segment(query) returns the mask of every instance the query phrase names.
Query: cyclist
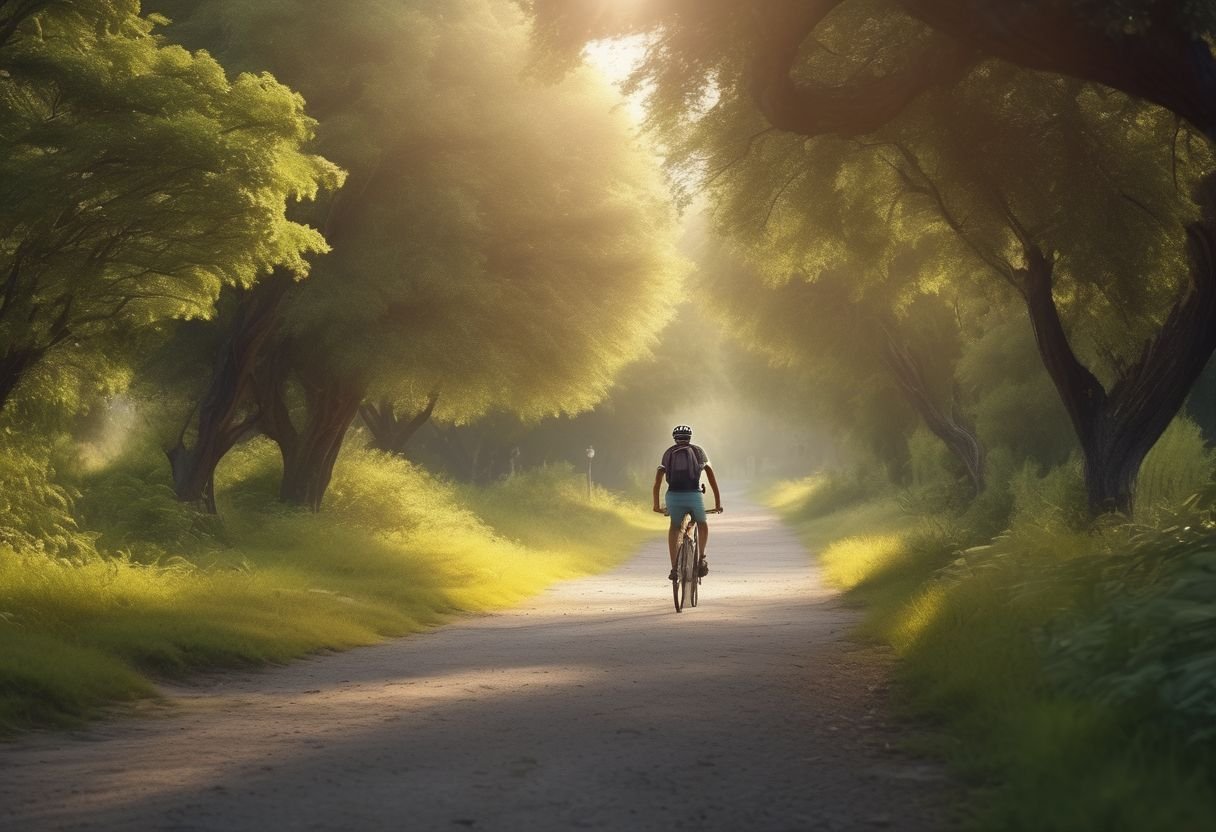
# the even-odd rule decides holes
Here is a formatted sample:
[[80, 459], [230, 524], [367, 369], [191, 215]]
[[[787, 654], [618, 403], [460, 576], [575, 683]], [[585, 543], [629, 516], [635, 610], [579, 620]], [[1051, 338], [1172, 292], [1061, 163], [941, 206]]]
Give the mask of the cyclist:
[[666, 501], [670, 522], [668, 539], [671, 568], [668, 580], [677, 580], [675, 567], [681, 521], [685, 515], [691, 513], [698, 526], [699, 552], [699, 573], [702, 577], [709, 572], [705, 555], [708, 532], [707, 515], [700, 485], [701, 473], [704, 472], [713, 491], [715, 502], [714, 513], [720, 513], [723, 509], [718, 485], [707, 455], [701, 447], [691, 444], [693, 429], [686, 425], [677, 425], [672, 433], [675, 443], [665, 451], [656, 473], [653, 489], [653, 511], [663, 513], [660, 503], [660, 488], [665, 475], [668, 482]]

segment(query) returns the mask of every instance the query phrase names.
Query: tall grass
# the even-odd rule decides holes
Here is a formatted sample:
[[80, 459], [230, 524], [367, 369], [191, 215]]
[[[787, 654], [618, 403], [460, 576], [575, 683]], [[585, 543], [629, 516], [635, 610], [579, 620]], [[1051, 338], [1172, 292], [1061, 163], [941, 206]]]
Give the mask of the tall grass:
[[483, 489], [457, 488], [400, 459], [354, 449], [340, 459], [324, 513], [316, 514], [284, 509], [272, 500], [277, 460], [270, 444], [254, 442], [234, 454], [222, 467], [217, 485], [223, 523], [175, 503], [163, 480], [162, 466], [152, 453], [129, 459], [81, 484], [85, 497], [64, 504], [88, 523], [98, 547], [67, 556], [10, 543], [0, 549], [0, 731], [37, 724], [74, 723], [114, 701], [150, 695], [155, 677], [176, 676], [199, 669], [281, 662], [321, 650], [343, 649], [434, 626], [456, 612], [502, 608], [560, 579], [613, 565], [628, 555], [656, 526], [647, 515], [598, 490], [589, 501], [571, 470], [556, 468], [526, 473], [507, 483]]
[[[985, 830], [1135, 831], [1216, 829], [1216, 610], [1216, 494], [1208, 493], [1168, 512], [1157, 506], [1152, 526], [1106, 524], [1089, 531], [1072, 522], [1079, 494], [1076, 471], [1069, 466], [1043, 476], [1023, 470], [1011, 485], [1015, 508], [1009, 531], [981, 545], [964, 517], [889, 516], [875, 527], [871, 509], [891, 510], [891, 499], [858, 503], [827, 515], [788, 499], [779, 509], [818, 554], [827, 579], [866, 607], [863, 634], [891, 645], [901, 658], [898, 674], [906, 708], [940, 723], [946, 731], [930, 749], [950, 759], [962, 777], [980, 787], [974, 827]], [[804, 485], [787, 485], [776, 493], [815, 492]], [[1175, 471], [1170, 481], [1181, 482], [1189, 475]]]

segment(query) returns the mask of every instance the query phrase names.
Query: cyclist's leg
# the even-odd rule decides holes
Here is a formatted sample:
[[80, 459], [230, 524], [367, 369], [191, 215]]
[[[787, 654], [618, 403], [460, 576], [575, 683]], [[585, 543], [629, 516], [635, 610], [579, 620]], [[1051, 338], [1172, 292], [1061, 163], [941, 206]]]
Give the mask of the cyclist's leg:
[[674, 573], [681, 534], [681, 527], [685, 512], [678, 496], [669, 491], [667, 495], [667, 506], [670, 522], [668, 536], [668, 545], [671, 568]]
[[708, 534], [707, 513], [705, 509], [703, 497], [700, 492], [693, 492], [688, 511], [698, 526], [698, 535], [699, 559], [704, 559]]

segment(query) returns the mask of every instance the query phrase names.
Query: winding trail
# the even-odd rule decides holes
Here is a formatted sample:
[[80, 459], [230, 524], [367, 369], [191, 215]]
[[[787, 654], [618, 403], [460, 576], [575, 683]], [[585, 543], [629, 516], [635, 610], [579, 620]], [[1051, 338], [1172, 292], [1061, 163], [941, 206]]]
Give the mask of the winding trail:
[[[671, 606], [664, 545], [658, 541], [611, 574], [564, 583], [510, 612], [464, 619], [430, 633], [257, 673], [224, 675], [167, 691], [175, 703], [144, 715], [101, 723], [80, 735], [36, 734], [0, 748], [0, 830], [566, 830], [942, 830], [954, 788], [937, 769], [892, 751], [903, 729], [888, 722], [884, 692], [888, 661], [845, 638], [854, 617], [822, 584], [804, 549], [770, 512], [735, 499], [713, 525], [701, 606], [676, 616]], [[699, 717], [690, 720], [688, 699], [696, 699]]]

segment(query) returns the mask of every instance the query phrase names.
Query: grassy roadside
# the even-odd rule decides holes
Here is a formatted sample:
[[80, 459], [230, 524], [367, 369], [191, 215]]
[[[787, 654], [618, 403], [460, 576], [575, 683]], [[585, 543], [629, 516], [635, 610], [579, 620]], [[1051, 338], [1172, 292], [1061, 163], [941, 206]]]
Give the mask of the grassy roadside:
[[406, 462], [354, 450], [342, 458], [322, 514], [283, 510], [273, 500], [275, 458], [270, 448], [254, 444], [225, 464], [218, 487], [222, 522], [176, 505], [150, 458], [98, 476], [73, 508], [80, 524], [67, 530], [84, 541], [68, 554], [0, 548], [0, 734], [38, 725], [74, 725], [116, 702], [154, 695], [153, 680], [200, 670], [282, 662], [322, 650], [339, 650], [429, 628], [460, 611], [483, 611], [509, 606], [559, 580], [617, 564], [656, 530], [649, 515], [601, 491], [589, 502], [578, 478], [563, 468], [542, 469], [490, 488], [462, 488], [437, 480]]
[[894, 499], [840, 498], [840, 486], [824, 478], [776, 485], [762, 497], [794, 526], [811, 551], [817, 552], [828, 579], [865, 608], [863, 635], [891, 644], [900, 657], [899, 688], [907, 709], [942, 726], [942, 742], [930, 750], [946, 759], [975, 790], [975, 828], [986, 830], [1185, 832], [1216, 828], [1216, 756], [1212, 752], [1212, 708], [1216, 700], [1216, 657], [1209, 639], [1216, 616], [1211, 589], [1216, 586], [1216, 543], [1210, 510], [1148, 528], [1112, 527], [1090, 534], [1024, 523], [984, 547], [948, 520], [908, 516]]

